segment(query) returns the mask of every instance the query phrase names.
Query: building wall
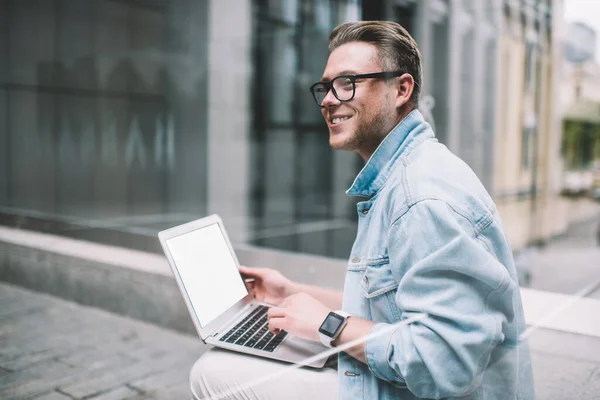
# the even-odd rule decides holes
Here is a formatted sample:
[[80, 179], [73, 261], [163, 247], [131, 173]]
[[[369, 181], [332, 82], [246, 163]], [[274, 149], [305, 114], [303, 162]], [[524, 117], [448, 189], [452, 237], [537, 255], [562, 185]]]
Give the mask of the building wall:
[[[208, 52], [208, 76], [207, 133], [206, 171], [207, 175], [207, 214], [217, 213], [227, 222], [231, 240], [237, 243], [246, 241], [249, 234], [249, 210], [247, 198], [250, 192], [250, 131], [252, 116], [250, 87], [252, 66], [252, 0], [211, 0], [209, 5]], [[237, 29], [223, 29], [224, 26], [235, 26]]]
[[321, 77], [327, 58], [327, 37], [337, 23], [359, 19], [362, 10], [357, 0], [321, 0], [308, 4], [299, 0], [213, 0], [141, 1], [12, 0], [0, 2], [0, 212], [80, 224], [83, 238], [106, 240], [92, 231], [99, 227], [155, 237], [156, 231], [212, 213], [221, 214], [233, 241], [304, 252], [345, 257], [354, 239], [356, 210], [344, 192], [362, 166], [357, 154], [339, 154], [328, 148], [326, 126], [307, 88]]
[[600, 102], [600, 66], [595, 61], [591, 61], [581, 64], [575, 64], [564, 61], [564, 67], [565, 84], [561, 98], [565, 108], [579, 99], [583, 99]]
[[[415, 6], [413, 33], [421, 49], [424, 65], [424, 99], [431, 95], [435, 104], [432, 114], [438, 138], [471, 166], [496, 200], [512, 244], [518, 249], [532, 242], [546, 239], [563, 231], [568, 224], [567, 207], [559, 196], [556, 178], [561, 166], [559, 150], [560, 130], [556, 123], [558, 70], [554, 67], [558, 59], [554, 46], [560, 33], [561, 1], [538, 2], [453, 0], [444, 2], [437, 1], [403, 2]], [[447, 55], [436, 46], [440, 44], [451, 51]]]
[[[557, 176], [561, 174], [560, 141], [561, 132], [557, 117], [561, 112], [559, 89], [561, 49], [562, 1], [540, 2], [537, 7], [528, 3], [505, 2], [503, 17], [499, 63], [499, 81], [503, 83], [498, 95], [498, 117], [495, 143], [494, 194], [512, 245], [517, 248], [536, 242], [545, 240], [564, 231], [570, 221], [568, 203], [560, 197]], [[549, 6], [552, 13], [550, 18], [547, 13]]]
[[193, 167], [206, 149], [206, 41], [195, 39], [206, 37], [206, 2], [180, 1], [167, 7], [160, 3], [55, 0], [26, 2], [10, 0], [2, 2], [0, 36], [2, 65], [0, 83], [6, 117], [0, 121], [6, 146], [0, 146], [2, 176], [6, 182], [0, 206], [29, 213], [41, 213], [52, 218], [105, 219], [159, 215], [171, 212], [203, 213], [206, 209], [206, 174], [204, 168]]
[[493, 143], [495, 125], [496, 77], [497, 24], [496, 17], [499, 10], [499, 3], [492, 0], [481, 1], [465, 0], [425, 0], [420, 2], [408, 1], [415, 10], [411, 25], [411, 33], [418, 43], [423, 59], [423, 88], [420, 109], [428, 119], [432, 121], [438, 139], [454, 153], [463, 159], [475, 172], [489, 191], [493, 190]]
[[[327, 40], [331, 29], [339, 23], [364, 18], [397, 20], [414, 36], [422, 52], [424, 81], [420, 108], [432, 124], [440, 141], [472, 167], [497, 202], [513, 247], [558, 233], [566, 224], [556, 178], [560, 171], [560, 130], [557, 84], [562, 72], [557, 66], [559, 25], [551, 26], [549, 39], [543, 36], [547, 1], [463, 0], [314, 0], [216, 0], [142, 1], [10, 0], [0, 4], [0, 212], [21, 213], [79, 223], [94, 241], [104, 239], [93, 233], [96, 226], [154, 237], [158, 230], [213, 213], [220, 213], [234, 242], [345, 258], [355, 237], [356, 201], [343, 194], [365, 163], [355, 154], [330, 150], [326, 126], [307, 88], [320, 78], [328, 57]], [[561, 0], [552, 0], [555, 24], [559, 23]]]
[[496, 158], [494, 173], [494, 191], [498, 199], [509, 198], [516, 195], [521, 189], [521, 151], [522, 125], [524, 102], [523, 91], [524, 61], [524, 44], [517, 38], [505, 35], [501, 39], [500, 75], [499, 80], [504, 83], [500, 91], [498, 100], [499, 108], [497, 123], [497, 132], [495, 144]]

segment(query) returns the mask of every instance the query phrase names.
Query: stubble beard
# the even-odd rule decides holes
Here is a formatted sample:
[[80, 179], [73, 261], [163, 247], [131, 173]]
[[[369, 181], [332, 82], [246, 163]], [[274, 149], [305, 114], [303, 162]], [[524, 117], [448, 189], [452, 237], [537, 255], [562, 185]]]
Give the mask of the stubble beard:
[[392, 111], [382, 106], [379, 113], [372, 115], [368, 115], [357, 121], [357, 125], [347, 139], [340, 143], [333, 142], [330, 138], [330, 146], [335, 150], [358, 151], [368, 149], [375, 150], [388, 133], [385, 126], [386, 114]]

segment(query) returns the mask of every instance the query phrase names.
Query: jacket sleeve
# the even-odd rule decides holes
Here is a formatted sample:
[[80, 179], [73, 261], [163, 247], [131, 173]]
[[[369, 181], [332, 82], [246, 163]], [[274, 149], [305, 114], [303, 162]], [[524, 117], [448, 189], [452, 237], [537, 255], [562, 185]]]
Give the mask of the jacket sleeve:
[[414, 205], [390, 227], [388, 239], [390, 267], [399, 284], [395, 297], [403, 320], [419, 313], [427, 313], [428, 317], [407, 326], [391, 329], [389, 324], [379, 323], [372, 328], [371, 334], [386, 331], [367, 340], [365, 347], [367, 365], [376, 377], [397, 385], [406, 385], [411, 392], [422, 398], [441, 398], [465, 395], [476, 388], [489, 361], [493, 349], [504, 340], [503, 327], [515, 317], [513, 299], [519, 285], [511, 279], [507, 270], [487, 248], [467, 219], [441, 200], [424, 200]]

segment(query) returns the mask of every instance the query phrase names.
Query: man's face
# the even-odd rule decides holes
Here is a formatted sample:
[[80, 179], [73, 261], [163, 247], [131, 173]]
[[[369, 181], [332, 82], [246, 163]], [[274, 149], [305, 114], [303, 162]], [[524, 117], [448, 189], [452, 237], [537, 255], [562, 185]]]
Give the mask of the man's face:
[[[342, 103], [330, 91], [323, 101], [322, 113], [328, 126], [330, 135], [329, 143], [332, 148], [344, 150], [356, 151], [365, 159], [369, 158], [383, 139], [399, 121], [398, 114], [395, 104], [397, 90], [394, 84], [387, 83], [381, 79], [365, 79], [356, 81], [356, 91], [353, 99]], [[379, 72], [383, 70], [377, 61], [377, 49], [374, 45], [363, 42], [351, 42], [338, 47], [330, 55], [323, 76], [322, 81], [329, 81], [340, 75], [352, 75]]]

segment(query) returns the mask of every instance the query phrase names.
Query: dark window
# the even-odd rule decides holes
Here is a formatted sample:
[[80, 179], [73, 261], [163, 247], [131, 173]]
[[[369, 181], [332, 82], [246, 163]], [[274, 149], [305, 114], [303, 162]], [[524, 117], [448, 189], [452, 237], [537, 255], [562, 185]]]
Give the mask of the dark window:
[[208, 25], [206, 2], [191, 0], [173, 2], [124, 0], [118, 1], [95, 0], [77, 1], [55, 0], [5, 0], [0, 2], [0, 123], [0, 205], [9, 208], [11, 213], [86, 226], [90, 229], [59, 230], [61, 234], [102, 241], [106, 239], [89, 226], [100, 220], [105, 227], [109, 218], [117, 221], [109, 224], [111, 232], [152, 227], [153, 232], [162, 226], [178, 222], [164, 217], [165, 212], [201, 214], [205, 211], [206, 171], [204, 163], [207, 91], [206, 29]]
[[[253, 4], [253, 64], [252, 113], [253, 119], [251, 151], [251, 211], [254, 224], [254, 235], [251, 241], [257, 245], [345, 257], [351, 246], [353, 224], [348, 223], [349, 228], [336, 228], [341, 220], [355, 220], [356, 211], [351, 200], [335, 200], [335, 195], [347, 189], [358, 171], [352, 158], [345, 169], [345, 179], [340, 180], [336, 173], [340, 166], [328, 144], [328, 131], [320, 110], [309, 91], [310, 85], [320, 79], [328, 59], [328, 38], [331, 31], [337, 24], [361, 16], [358, 1], [292, 0], [269, 1], [255, 0]], [[296, 233], [305, 226], [310, 233]], [[340, 235], [348, 238], [340, 241]]]

